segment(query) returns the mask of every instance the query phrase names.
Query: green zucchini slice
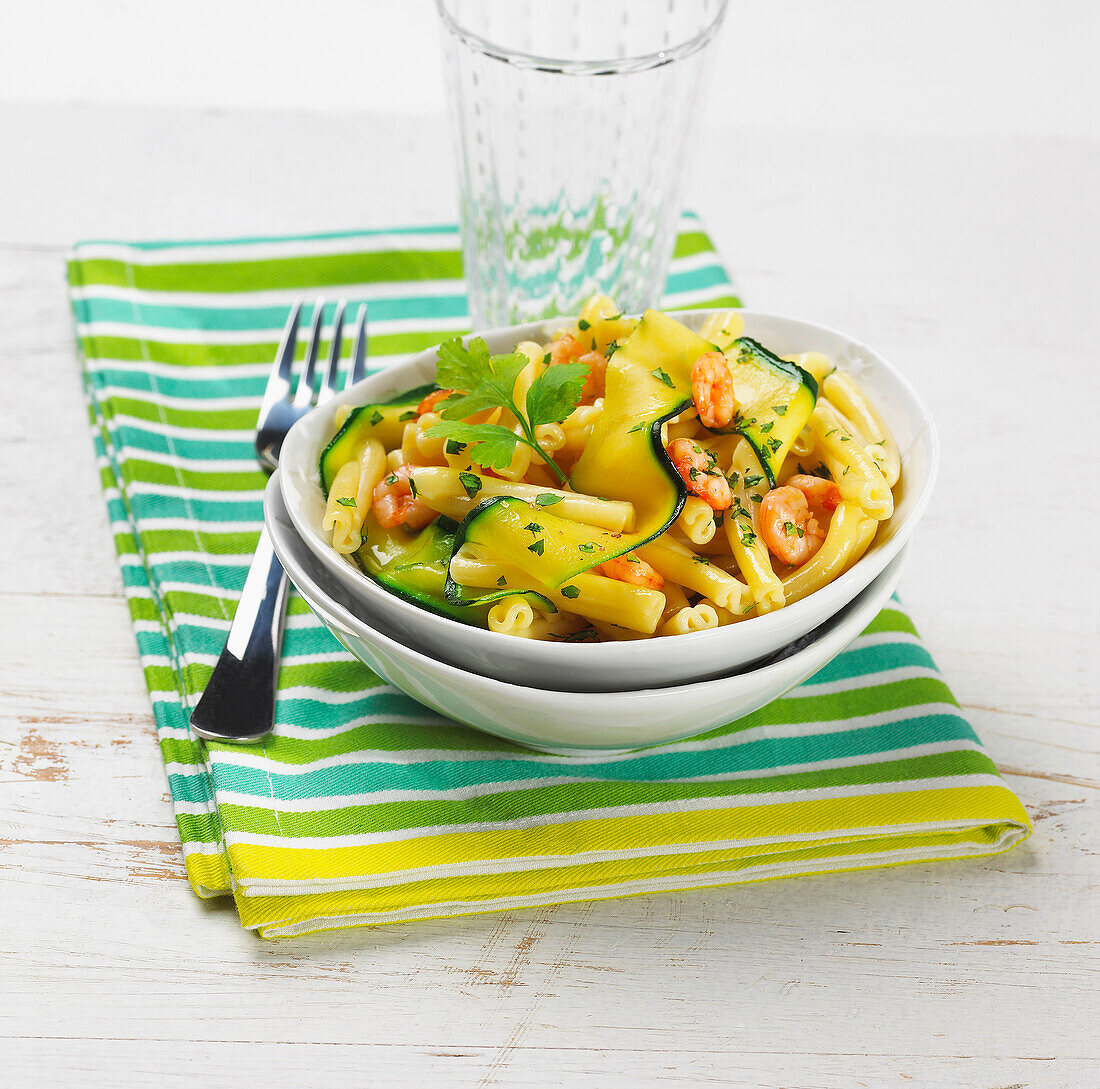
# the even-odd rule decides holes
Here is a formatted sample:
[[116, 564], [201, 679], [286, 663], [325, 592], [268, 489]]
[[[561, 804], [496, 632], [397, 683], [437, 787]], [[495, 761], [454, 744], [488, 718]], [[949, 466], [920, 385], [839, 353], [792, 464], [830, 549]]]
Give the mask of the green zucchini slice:
[[743, 337], [737, 339], [725, 353], [733, 379], [739, 413], [728, 430], [743, 434], [756, 452], [771, 487], [775, 487], [779, 470], [796, 437], [810, 418], [816, 404], [817, 383], [810, 374], [795, 364], [780, 358], [751, 338]]
[[372, 517], [364, 525], [364, 540], [354, 557], [363, 572], [395, 595], [413, 604], [464, 622], [485, 626], [489, 606], [502, 598], [515, 595], [537, 598], [541, 609], [552, 612], [556, 610], [553, 604], [537, 593], [514, 590], [503, 590], [486, 593], [468, 593], [449, 583], [448, 568], [459, 526], [449, 518], [441, 517], [413, 536], [401, 528], [383, 529]]
[[351, 458], [356, 447], [368, 438], [377, 438], [388, 450], [400, 445], [405, 424], [417, 417], [416, 408], [428, 394], [439, 388], [434, 382], [399, 393], [389, 401], [370, 404], [353, 409], [320, 456], [319, 465], [321, 486], [326, 499], [338, 469]]
[[[633, 546], [634, 535], [615, 533], [566, 519], [534, 507], [514, 496], [495, 496], [478, 503], [459, 526], [454, 538], [454, 553], [467, 543], [480, 546], [499, 563], [522, 570], [534, 583], [555, 589], [592, 567], [616, 556]], [[447, 599], [455, 602], [460, 588], [448, 576]]]
[[574, 490], [633, 503], [636, 516], [634, 533], [622, 536], [623, 545], [616, 554], [635, 548], [660, 535], [678, 517], [688, 492], [666, 453], [661, 440], [661, 425], [692, 403], [691, 369], [702, 353], [717, 349], [679, 322], [658, 311], [647, 310], [630, 336], [608, 361], [603, 411], [570, 478]]

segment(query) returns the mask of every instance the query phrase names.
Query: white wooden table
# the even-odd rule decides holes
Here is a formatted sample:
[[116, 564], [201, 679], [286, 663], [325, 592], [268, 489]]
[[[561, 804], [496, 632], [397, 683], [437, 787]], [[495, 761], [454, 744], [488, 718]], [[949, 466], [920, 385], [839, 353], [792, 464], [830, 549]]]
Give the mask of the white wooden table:
[[689, 192], [752, 305], [830, 323], [871, 341], [909, 373], [938, 416], [945, 452], [943, 475], [900, 589], [973, 724], [1036, 823], [1029, 843], [997, 858], [387, 927], [266, 944], [240, 929], [230, 904], [198, 902], [188, 888], [84, 419], [63, 280], [66, 246], [78, 237], [197, 237], [437, 221], [455, 214], [443, 126], [430, 120], [3, 106], [0, 141], [13, 155], [0, 177], [0, 482], [4, 526], [0, 580], [0, 1085], [160, 1086], [201, 1079], [205, 1085], [572, 1086], [717, 1084], [781, 1087], [1098, 1085], [1098, 919], [1097, 460], [1100, 155], [1091, 144], [714, 132]]

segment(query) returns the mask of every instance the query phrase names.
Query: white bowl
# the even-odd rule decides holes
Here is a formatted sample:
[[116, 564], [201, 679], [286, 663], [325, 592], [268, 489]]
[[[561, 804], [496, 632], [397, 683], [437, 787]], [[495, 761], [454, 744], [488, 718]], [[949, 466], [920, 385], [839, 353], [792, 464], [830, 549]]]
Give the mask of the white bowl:
[[871, 584], [818, 629], [755, 670], [685, 685], [637, 691], [605, 692], [557, 691], [514, 685], [455, 667], [407, 646], [379, 622], [368, 624], [358, 614], [356, 596], [315, 557], [295, 531], [275, 480], [270, 481], [265, 498], [265, 520], [273, 545], [289, 576], [315, 614], [354, 656], [408, 696], [446, 717], [531, 748], [566, 755], [597, 751], [622, 751], [666, 743], [729, 723], [776, 699], [818, 671], [844, 649], [876, 617], [895, 587], [908, 550], [893, 560]]
[[[903, 376], [871, 348], [825, 326], [744, 310], [745, 332], [782, 356], [816, 349], [831, 357], [838, 367], [854, 375], [874, 398], [897, 441], [903, 464], [894, 513], [860, 561], [838, 579], [788, 607], [738, 624], [693, 634], [634, 641], [584, 644], [523, 640], [463, 624], [417, 607], [387, 592], [332, 548], [321, 526], [325, 506], [318, 475], [318, 457], [334, 432], [334, 417], [339, 405], [376, 402], [435, 378], [436, 350], [432, 349], [369, 377], [296, 423], [282, 447], [278, 477], [290, 518], [308, 549], [352, 594], [355, 614], [395, 632], [402, 641], [464, 668], [513, 683], [571, 690], [619, 691], [669, 685], [711, 677], [757, 662], [810, 632], [856, 597], [896, 556], [912, 534], [930, 499], [938, 462], [938, 439], [927, 409]], [[509, 351], [519, 340], [545, 338], [565, 320], [559, 318], [482, 333], [491, 351]], [[677, 319], [698, 330], [712, 310], [676, 313]]]

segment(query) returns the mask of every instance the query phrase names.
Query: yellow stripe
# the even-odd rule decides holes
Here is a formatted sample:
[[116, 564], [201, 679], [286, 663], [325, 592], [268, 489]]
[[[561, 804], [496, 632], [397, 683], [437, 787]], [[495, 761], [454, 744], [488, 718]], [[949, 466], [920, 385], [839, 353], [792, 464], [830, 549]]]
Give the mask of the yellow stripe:
[[[498, 875], [483, 875], [418, 882], [369, 890], [356, 890], [298, 896], [236, 897], [243, 926], [271, 928], [334, 916], [362, 916], [364, 925], [378, 922], [378, 915], [415, 908], [412, 918], [425, 919], [502, 910], [497, 900], [540, 896], [562, 892], [561, 902], [647, 894], [660, 887], [620, 892], [614, 886], [674, 875], [698, 877], [698, 884], [688, 882], [683, 888], [711, 887], [739, 882], [706, 880], [710, 874], [751, 869], [781, 860], [800, 864], [793, 873], [740, 879], [749, 882], [828, 871], [839, 872], [945, 858], [971, 857], [1003, 851], [1019, 841], [1005, 836], [1013, 821], [917, 835], [875, 836], [855, 841], [843, 835], [824, 842], [784, 844], [777, 850], [759, 847], [733, 852], [717, 851], [693, 853], [673, 859], [661, 856]], [[867, 864], [854, 863], [837, 869], [820, 865], [829, 859], [853, 855], [869, 855]], [[891, 860], [889, 854], [909, 854], [908, 858]], [[581, 889], [593, 889], [592, 894], [576, 894]]]
[[589, 850], [653, 849], [659, 846], [843, 831], [846, 838], [858, 839], [860, 828], [918, 824], [934, 827], [961, 820], [979, 825], [1015, 822], [1030, 831], [1031, 825], [1018, 799], [1004, 786], [981, 786], [836, 798], [758, 806], [591, 819], [501, 831], [461, 832], [365, 846], [308, 849], [236, 843], [228, 847], [230, 866], [239, 877], [293, 878], [307, 880], [383, 873], [487, 859], [582, 855]]

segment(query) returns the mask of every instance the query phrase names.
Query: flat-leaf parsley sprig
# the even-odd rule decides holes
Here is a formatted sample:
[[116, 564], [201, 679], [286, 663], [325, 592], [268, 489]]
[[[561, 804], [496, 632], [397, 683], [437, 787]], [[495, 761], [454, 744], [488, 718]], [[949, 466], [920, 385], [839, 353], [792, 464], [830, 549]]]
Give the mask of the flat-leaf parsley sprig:
[[[457, 391], [438, 404], [442, 420], [427, 429], [425, 435], [454, 439], [468, 446], [470, 459], [481, 466], [499, 470], [507, 468], [513, 459], [517, 442], [526, 445], [541, 457], [563, 483], [567, 480], [565, 474], [537, 442], [534, 430], [538, 425], [563, 422], [576, 405], [589, 372], [587, 366], [578, 362], [565, 363], [544, 369], [528, 389], [523, 412], [512, 398], [515, 380], [530, 360], [520, 352], [492, 356], [482, 338], [473, 338], [467, 346], [457, 338], [440, 345], [437, 379], [439, 386]], [[508, 409], [516, 419], [523, 434], [498, 424], [472, 424], [464, 421], [471, 415], [496, 408]]]

